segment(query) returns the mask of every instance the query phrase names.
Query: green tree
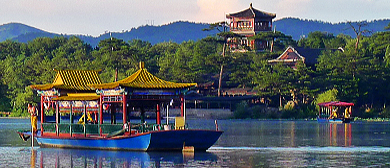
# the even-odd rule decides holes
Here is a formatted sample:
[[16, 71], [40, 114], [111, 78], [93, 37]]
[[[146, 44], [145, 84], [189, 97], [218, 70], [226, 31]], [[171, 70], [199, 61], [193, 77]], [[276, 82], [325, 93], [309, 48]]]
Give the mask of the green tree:
[[390, 30], [390, 22], [384, 29], [386, 30]]
[[251, 88], [253, 85], [252, 81], [253, 77], [250, 75], [252, 71], [255, 71], [250, 67], [253, 63], [253, 57], [256, 57], [256, 54], [252, 52], [247, 52], [243, 53], [237, 52], [232, 54], [232, 58], [230, 63], [229, 64], [229, 71], [230, 83], [233, 83], [238, 85], [239, 87], [244, 88]]
[[296, 46], [296, 42], [293, 40], [291, 36], [283, 34], [282, 32], [276, 31], [274, 32], [261, 32], [249, 38], [249, 39], [254, 40], [271, 42], [271, 45], [270, 52], [274, 52], [276, 48], [276, 51], [280, 50], [284, 50], [287, 46]]
[[272, 96], [279, 95], [279, 106], [283, 108], [283, 97], [287, 96], [293, 88], [293, 84], [297, 80], [293, 69], [286, 66], [280, 63], [280, 64], [271, 65], [266, 61], [262, 61], [254, 65], [259, 69], [256, 71], [254, 71], [254, 77], [253, 82], [254, 80], [255, 88], [258, 90], [260, 94], [267, 96]]
[[109, 38], [111, 39], [106, 39], [99, 42], [97, 50], [92, 51], [93, 60], [91, 64], [94, 69], [103, 69], [100, 75], [104, 83], [105, 82], [111, 82], [115, 81], [116, 75], [116, 69], [118, 72], [118, 76], [117, 80], [123, 79], [138, 70], [138, 63], [139, 61], [136, 54], [136, 51], [130, 49], [129, 44], [119, 39], [113, 38]]
[[336, 38], [333, 34], [325, 32], [315, 31], [316, 32], [311, 32], [309, 33], [307, 38], [303, 38], [298, 41], [298, 46], [308, 48], [319, 48], [336, 49], [340, 47], [344, 48], [346, 44], [349, 38], [350, 37], [341, 34], [336, 36]]
[[390, 67], [390, 49], [389, 44], [386, 49], [385, 56], [384, 57], [385, 67], [388, 68]]
[[226, 54], [228, 46], [228, 39], [231, 38], [237, 37], [241, 37], [241, 36], [232, 32], [227, 32], [228, 26], [227, 22], [219, 22], [211, 24], [210, 23], [210, 27], [202, 30], [207, 31], [213, 30], [216, 29], [221, 33], [216, 34], [222, 39], [216, 41], [223, 43], [222, 52], [222, 61], [220, 65], [220, 70], [218, 84], [218, 93], [217, 91], [218, 98], [221, 94], [222, 88], [222, 78], [224, 70], [224, 67], [226, 63], [226, 61], [224, 61]]
[[322, 93], [318, 94], [317, 98], [315, 100], [316, 104], [326, 102], [335, 101], [339, 101], [338, 96], [338, 90], [335, 88], [328, 90]]
[[357, 52], [359, 45], [360, 40], [362, 36], [366, 34], [371, 33], [371, 31], [367, 29], [363, 29], [363, 28], [368, 26], [368, 23], [366, 21], [358, 22], [355, 24], [354, 24], [350, 21], [346, 22], [349, 24], [351, 29], [352, 29], [356, 36], [355, 48], [355, 52]]
[[155, 45], [152, 47], [155, 53], [159, 54], [154, 57], [157, 59], [157, 66], [159, 67], [158, 76], [166, 80], [173, 80], [174, 78], [171, 65], [172, 66], [173, 65], [175, 60], [174, 56], [179, 46], [179, 44], [171, 42], [163, 42], [165, 43], [160, 43]]

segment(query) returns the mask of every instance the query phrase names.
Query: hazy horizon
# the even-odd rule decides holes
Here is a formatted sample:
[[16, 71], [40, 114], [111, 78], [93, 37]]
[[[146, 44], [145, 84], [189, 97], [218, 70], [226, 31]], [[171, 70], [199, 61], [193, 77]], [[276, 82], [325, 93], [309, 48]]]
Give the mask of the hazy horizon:
[[275, 20], [279, 20], [283, 18], [299, 18], [305, 20], [314, 20], [332, 23], [334, 24], [347, 21], [370, 21], [388, 19], [390, 15], [390, 3], [386, 0], [345, 0], [341, 1], [335, 0], [324, 1], [320, 0], [259, 0], [255, 1], [245, 0], [188, 0], [184, 1], [178, 0], [152, 0], [134, 1], [112, 0], [108, 1], [104, 0], [65, 0], [61, 1], [45, 0], [36, 1], [14, 0], [4, 0], [0, 2], [0, 9], [1, 13], [0, 24], [15, 23], [22, 23], [49, 32], [61, 34], [77, 34], [98, 36], [107, 32], [118, 32], [127, 31], [145, 25], [153, 25], [158, 26], [180, 21], [186, 21], [198, 23], [211, 23], [225, 20], [225, 15], [247, 9], [251, 2], [256, 9], [276, 14]]

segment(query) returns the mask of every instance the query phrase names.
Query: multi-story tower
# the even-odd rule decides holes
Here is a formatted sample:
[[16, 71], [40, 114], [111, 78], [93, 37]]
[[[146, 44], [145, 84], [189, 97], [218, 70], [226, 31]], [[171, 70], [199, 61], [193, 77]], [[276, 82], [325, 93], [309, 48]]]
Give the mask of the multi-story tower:
[[262, 50], [266, 49], [269, 45], [267, 41], [255, 40], [250, 40], [247, 38], [262, 32], [268, 31], [272, 31], [272, 19], [276, 17], [277, 14], [264, 12], [256, 9], [252, 7], [252, 2], [249, 8], [235, 13], [230, 13], [226, 15], [226, 18], [230, 20], [230, 31], [243, 37], [239, 38], [234, 38], [228, 39], [231, 43], [230, 48], [234, 50], [244, 49], [239, 46], [245, 46], [249, 47], [253, 50]]

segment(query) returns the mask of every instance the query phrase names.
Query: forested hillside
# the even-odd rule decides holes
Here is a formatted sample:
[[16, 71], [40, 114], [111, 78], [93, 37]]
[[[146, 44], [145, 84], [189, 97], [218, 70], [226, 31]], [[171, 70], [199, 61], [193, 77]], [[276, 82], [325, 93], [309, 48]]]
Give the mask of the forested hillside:
[[[169, 41], [179, 43], [190, 40], [194, 40], [195, 41], [210, 36], [215, 36], [218, 31], [203, 31], [201, 30], [210, 26], [204, 23], [195, 23], [183, 21], [178, 21], [166, 25], [156, 26], [151, 26], [147, 25], [136, 28], [132, 28], [129, 30], [124, 29], [122, 32], [111, 32], [111, 36], [123, 40], [127, 42], [136, 39], [150, 42], [152, 44]], [[347, 22], [345, 22], [334, 24], [320, 21], [306, 20], [295, 18], [286, 18], [274, 21], [274, 27], [278, 31], [283, 32], [284, 34], [292, 36], [293, 40], [298, 40], [302, 37], [307, 36], [311, 32], [318, 31], [330, 33], [336, 36], [340, 34], [350, 35], [351, 37], [355, 37], [354, 33]], [[4, 41], [6, 38], [25, 43], [39, 37], [48, 37], [63, 36], [65, 37], [76, 36], [93, 47], [97, 46], [100, 41], [109, 37], [110, 33], [106, 32], [97, 37], [82, 35], [73, 35], [49, 33], [35, 28], [18, 23], [11, 23], [0, 26], [0, 41]], [[368, 21], [365, 29], [370, 30], [372, 33], [384, 31], [384, 27], [390, 23], [389, 19], [384, 20]], [[351, 23], [355, 24], [358, 22], [353, 22]]]
[[18, 23], [8, 23], [10, 24], [5, 24], [0, 26], [0, 41], [4, 41], [8, 39], [12, 39], [18, 37], [18, 36], [30, 33], [44, 33], [44, 31], [38, 29], [33, 27]]
[[[390, 111], [387, 107], [390, 97], [389, 91], [390, 77], [390, 32], [380, 32], [360, 37], [358, 44], [355, 37], [334, 35], [320, 32], [312, 32], [305, 38], [298, 41], [293, 40], [281, 32], [277, 32], [278, 37], [273, 36], [276, 51], [272, 52], [268, 50], [261, 52], [227, 52], [225, 57], [221, 57], [223, 42], [219, 37], [209, 37], [194, 41], [190, 40], [180, 43], [170, 42], [152, 43], [140, 40], [125, 41], [117, 38], [109, 38], [99, 41], [98, 47], [93, 47], [77, 37], [71, 37], [37, 38], [28, 43], [17, 42], [8, 40], [0, 43], [0, 93], [0, 111], [12, 111], [12, 116], [26, 115], [26, 108], [28, 103], [38, 104], [38, 98], [29, 85], [51, 83], [55, 74], [54, 69], [77, 69], [102, 70], [100, 75], [104, 83], [114, 81], [115, 68], [119, 70], [119, 79], [123, 79], [137, 70], [139, 61], [144, 61], [146, 67], [149, 71], [162, 79], [179, 82], [189, 82], [204, 83], [214, 80], [219, 73], [221, 65], [224, 65], [224, 88], [233, 87], [243, 87], [255, 89], [268, 106], [278, 107], [282, 104], [282, 113], [274, 114], [265, 114], [257, 109], [248, 114], [245, 109], [251, 110], [250, 105], [244, 105], [240, 108], [243, 113], [235, 117], [270, 118], [305, 118], [315, 116], [315, 103], [326, 99], [326, 95], [332, 89], [332, 100], [348, 101], [356, 103], [353, 115], [361, 117], [390, 117]], [[296, 45], [308, 48], [327, 48], [344, 47], [344, 52], [330, 50], [322, 54], [314, 67], [308, 67], [304, 64], [298, 64], [296, 71], [280, 64], [272, 66], [268, 64], [267, 60], [277, 57], [289, 45]], [[292, 101], [295, 105], [291, 107], [285, 105]]]
[[[326, 32], [335, 35], [335, 36], [341, 34], [348, 35], [352, 37], [356, 36], [347, 21], [339, 23], [332, 23], [320, 21], [307, 20], [296, 18], [286, 18], [275, 21], [274, 24], [276, 26], [276, 30], [284, 33], [293, 37], [293, 39], [298, 40], [303, 37], [307, 36], [311, 32], [318, 31], [322, 32]], [[390, 23], [390, 19], [383, 20], [365, 21], [367, 24], [366, 29], [374, 33], [384, 31], [384, 27], [385, 27]], [[351, 22], [353, 25], [359, 22]]]
[[10, 35], [10, 39], [21, 42], [25, 43], [34, 39], [38, 37], [48, 37], [63, 36], [65, 37], [76, 36], [84, 41], [94, 47], [98, 45], [99, 41], [110, 37], [110, 36], [126, 41], [130, 41], [134, 39], [138, 39], [152, 43], [150, 44], [155, 44], [161, 42], [166, 42], [170, 41], [174, 42], [179, 43], [190, 40], [194, 40], [195, 41], [208, 36], [215, 36], [216, 31], [201, 31], [209, 26], [208, 24], [187, 22], [180, 21], [160, 26], [150, 26], [148, 25], [142, 26], [121, 32], [107, 32], [97, 37], [88, 36], [82, 35], [76, 35], [56, 34], [47, 32], [39, 31], [33, 31], [30, 33], [23, 33], [15, 37]]

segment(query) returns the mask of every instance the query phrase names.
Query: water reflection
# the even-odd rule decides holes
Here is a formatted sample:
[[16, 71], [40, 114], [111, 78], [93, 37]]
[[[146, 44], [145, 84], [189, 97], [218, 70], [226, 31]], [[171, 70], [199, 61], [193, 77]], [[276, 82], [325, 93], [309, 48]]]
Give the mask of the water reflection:
[[352, 146], [352, 125], [348, 123], [331, 123], [327, 124], [322, 124], [324, 125], [319, 124], [319, 136], [324, 138], [328, 138], [328, 142], [323, 146], [343, 146], [345, 147]]
[[[203, 165], [207, 167], [218, 160], [217, 156], [211, 153], [204, 152], [198, 153], [165, 152], [143, 152], [121, 151], [112, 151], [90, 150], [62, 149], [52, 148], [38, 148], [31, 154], [31, 167], [35, 167], [37, 164], [40, 167], [126, 167], [173, 167], [196, 166]], [[37, 152], [39, 155], [39, 159], [38, 163], [34, 163], [37, 161], [36, 156]]]
[[310, 146], [317, 147], [336, 146], [340, 147], [363, 146], [390, 146], [390, 125], [387, 123], [363, 123], [359, 122], [351, 123], [318, 123], [315, 121], [267, 121], [245, 120], [238, 120], [234, 121], [219, 121], [219, 126], [225, 131], [214, 146], [217, 147], [303, 147]]

